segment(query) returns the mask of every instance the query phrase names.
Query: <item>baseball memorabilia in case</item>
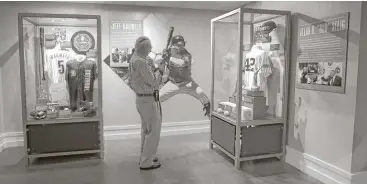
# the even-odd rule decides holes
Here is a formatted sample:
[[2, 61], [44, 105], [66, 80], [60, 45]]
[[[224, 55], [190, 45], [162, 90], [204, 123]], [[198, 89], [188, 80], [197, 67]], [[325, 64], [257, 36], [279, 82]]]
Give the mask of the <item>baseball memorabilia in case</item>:
[[[40, 14], [27, 13], [19, 15], [19, 46], [22, 104], [23, 109], [22, 116], [26, 136], [29, 158], [57, 155], [68, 155], [82, 152], [101, 153], [100, 132], [98, 127], [102, 127], [102, 100], [101, 57], [100, 53], [101, 47], [101, 38], [100, 17], [92, 15], [74, 15]], [[79, 134], [72, 135], [73, 131], [81, 128], [90, 130], [90, 136], [99, 140], [87, 140], [79, 142], [74, 140], [80, 139]], [[44, 140], [63, 140], [52, 146], [39, 140], [40, 136]], [[70, 132], [67, 139], [58, 137], [61, 131]], [[40, 125], [48, 131], [40, 131]], [[64, 123], [68, 124], [67, 129]], [[42, 126], [47, 124], [51, 126]]]
[[71, 41], [72, 48], [75, 53], [85, 55], [87, 51], [94, 48], [95, 46], [95, 39], [93, 35], [90, 32], [82, 30], [73, 34], [70, 41]]
[[[235, 165], [238, 169], [241, 161], [284, 156], [285, 133], [287, 112], [288, 87], [288, 73], [289, 51], [285, 48], [289, 48], [289, 24], [290, 12], [283, 11], [261, 10], [240, 8], [213, 19], [212, 20], [212, 72], [211, 117], [211, 138], [210, 147], [217, 146], [235, 160]], [[250, 149], [252, 145], [257, 145], [255, 149]], [[318, 69], [313, 67], [314, 72]]]
[[[27, 51], [25, 57], [25, 63], [29, 72], [26, 73], [26, 94], [29, 94], [27, 100], [27, 120], [34, 119], [31, 112], [31, 107], [36, 105], [53, 103], [68, 107], [72, 112], [70, 118], [82, 111], [87, 111], [84, 102], [93, 102], [91, 108], [98, 109], [99, 92], [93, 92], [99, 90], [96, 84], [98, 81], [98, 66], [100, 62], [98, 49], [97, 48], [98, 40], [96, 40], [97, 34], [96, 20], [89, 20], [83, 21], [74, 19], [75, 24], [79, 22], [78, 26], [72, 27], [66, 23], [68, 19], [62, 20], [47, 18], [31, 18], [24, 18], [24, 25], [30, 29], [25, 33], [35, 38], [36, 42], [25, 49], [32, 49], [32, 52]], [[46, 112], [44, 120], [49, 120], [48, 115]], [[49, 25], [49, 22], [54, 22], [54, 25]], [[52, 114], [52, 119], [58, 119], [53, 115]], [[35, 95], [30, 91], [36, 91]], [[34, 33], [30, 33], [33, 29]], [[100, 114], [96, 113], [97, 117]], [[78, 119], [81, 116], [77, 115]], [[35, 25], [30, 24], [35, 23]]]

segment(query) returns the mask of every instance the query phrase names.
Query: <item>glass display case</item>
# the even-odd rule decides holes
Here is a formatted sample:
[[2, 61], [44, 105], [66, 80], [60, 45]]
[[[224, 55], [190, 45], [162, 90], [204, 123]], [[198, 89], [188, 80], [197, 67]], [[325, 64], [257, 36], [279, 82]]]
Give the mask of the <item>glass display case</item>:
[[101, 27], [100, 16], [88, 15], [42, 14], [25, 13], [18, 16], [19, 25], [18, 27], [19, 33], [21, 89], [23, 111], [22, 116], [24, 126], [28, 157], [38, 157], [69, 154], [101, 153], [102, 138], [101, 133], [103, 119], [102, 112], [101, 45]]
[[290, 12], [280, 11], [240, 8], [216, 18], [212, 19], [212, 86], [211, 97], [212, 106], [211, 119], [211, 138], [210, 147], [216, 146], [235, 160], [235, 164], [238, 169], [241, 161], [282, 156], [284, 152], [285, 134], [287, 112], [289, 60], [289, 24]]

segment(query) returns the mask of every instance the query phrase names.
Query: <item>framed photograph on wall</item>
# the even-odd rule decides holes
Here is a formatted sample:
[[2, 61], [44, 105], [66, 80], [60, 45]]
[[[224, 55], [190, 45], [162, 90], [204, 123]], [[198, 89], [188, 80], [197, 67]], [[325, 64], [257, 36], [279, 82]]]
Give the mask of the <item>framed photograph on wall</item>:
[[299, 15], [298, 20], [298, 43], [300, 51], [297, 60], [297, 67], [296, 88], [337, 93], [345, 94], [348, 45], [349, 19], [350, 13], [346, 13], [321, 19], [317, 19], [304, 15]]

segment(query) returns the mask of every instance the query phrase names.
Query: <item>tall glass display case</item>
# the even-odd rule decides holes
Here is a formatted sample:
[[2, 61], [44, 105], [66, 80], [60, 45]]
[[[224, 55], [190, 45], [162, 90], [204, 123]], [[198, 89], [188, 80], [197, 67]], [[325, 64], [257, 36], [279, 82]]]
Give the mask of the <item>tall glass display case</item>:
[[19, 46], [22, 105], [22, 116], [24, 127], [24, 136], [26, 152], [29, 164], [31, 158], [80, 154], [97, 154], [101, 159], [103, 155], [103, 131], [101, 61], [101, 25], [100, 16], [92, 15], [44, 14], [23, 13], [18, 15]]
[[241, 161], [275, 157], [282, 158], [285, 151], [287, 112], [289, 62], [289, 36], [290, 12], [284, 11], [263, 10], [240, 8], [211, 20], [212, 32], [212, 82], [211, 101], [212, 105], [211, 120], [210, 148], [217, 147], [235, 161], [235, 165], [239, 170]]

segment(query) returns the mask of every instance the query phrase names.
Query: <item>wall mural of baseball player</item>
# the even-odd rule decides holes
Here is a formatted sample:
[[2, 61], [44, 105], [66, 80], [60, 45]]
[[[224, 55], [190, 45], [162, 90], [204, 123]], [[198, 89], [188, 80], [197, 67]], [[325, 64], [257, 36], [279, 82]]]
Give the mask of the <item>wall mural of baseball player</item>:
[[[205, 111], [205, 116], [210, 116], [210, 101], [207, 95], [203, 91], [203, 90], [199, 85], [192, 77], [191, 71], [192, 61], [193, 63], [192, 56], [189, 51], [185, 47], [186, 43], [183, 36], [179, 35], [175, 35], [171, 41], [171, 45], [168, 49], [163, 51], [164, 55], [159, 55], [156, 57], [154, 62], [158, 65], [159, 70], [163, 73], [168, 73], [167, 81], [164, 81], [164, 83], [160, 90], [160, 98], [162, 102], [163, 102], [178, 94], [186, 94], [191, 96], [195, 98], [201, 102], [203, 106], [203, 110]], [[170, 56], [168, 62], [163, 62], [164, 59], [159, 56], [164, 56], [165, 54]]]
[[[161, 16], [150, 12], [143, 20], [143, 35], [147, 36], [151, 41], [153, 48], [147, 59], [150, 63], [150, 65], [154, 71], [156, 77], [162, 78], [164, 73], [168, 76], [160, 86], [160, 99], [162, 103], [179, 94], [186, 94], [191, 96], [198, 100], [203, 106], [204, 115], [209, 117], [210, 109], [210, 101], [207, 95], [203, 91], [203, 90], [193, 78], [191, 72], [191, 68], [195, 61], [192, 57], [191, 53], [186, 48], [186, 42], [183, 36], [180, 36], [180, 33], [174, 33], [178, 36], [170, 36], [169, 43], [166, 42], [169, 23]], [[104, 59], [104, 61], [126, 84], [130, 86], [129, 81], [130, 76], [126, 66], [123, 71], [114, 69], [113, 66], [112, 60], [117, 57], [117, 51], [113, 50], [113, 52]], [[127, 34], [122, 37], [129, 38], [128, 40], [136, 40], [133, 35], [128, 36]], [[127, 63], [134, 52], [132, 49], [127, 56]]]

